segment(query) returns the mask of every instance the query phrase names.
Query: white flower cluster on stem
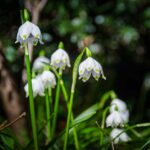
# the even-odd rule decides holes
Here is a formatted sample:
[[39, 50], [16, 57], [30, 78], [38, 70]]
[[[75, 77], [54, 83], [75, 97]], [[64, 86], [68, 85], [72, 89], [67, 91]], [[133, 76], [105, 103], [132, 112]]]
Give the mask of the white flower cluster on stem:
[[107, 116], [106, 121], [106, 125], [107, 127], [112, 126], [110, 127], [114, 128], [111, 132], [110, 134], [110, 138], [113, 139], [115, 138], [114, 143], [117, 144], [119, 142], [125, 142], [129, 141], [130, 137], [129, 139], [128, 135], [124, 132], [119, 136], [116, 138], [115, 137], [120, 134], [123, 130], [121, 129], [115, 128], [117, 127], [124, 127], [124, 125], [128, 122], [129, 118], [129, 112], [127, 108], [127, 106], [125, 102], [121, 100], [116, 98], [117, 99], [112, 100], [110, 108], [110, 114]]
[[[56, 84], [56, 82], [55, 75], [50, 71], [44, 71], [43, 73], [38, 75], [38, 76], [35, 77], [37, 78], [32, 79], [32, 83], [33, 95], [35, 97], [39, 95], [40, 96], [44, 96], [44, 93], [45, 89], [50, 88], [48, 87], [53, 88], [54, 88]], [[30, 96], [29, 95], [28, 87], [28, 83], [27, 83], [24, 88], [26, 93], [26, 97]]]
[[66, 51], [60, 48], [58, 49], [53, 53], [51, 57], [50, 64], [57, 69], [58, 68], [65, 69], [66, 66], [70, 67], [71, 65], [70, 66], [70, 61], [69, 56]]
[[119, 99], [115, 99], [113, 100], [112, 100], [110, 108], [110, 113], [108, 117], [106, 119], [106, 126], [109, 127], [109, 126], [114, 127], [120, 126], [123, 127], [126, 122], [127, 124], [129, 117], [129, 111], [128, 111], [126, 103]]
[[102, 74], [102, 78], [105, 79], [107, 78], [104, 76], [103, 70], [101, 64], [91, 57], [88, 57], [87, 59], [80, 63], [79, 68], [79, 79], [82, 79], [83, 82], [87, 82], [85, 81], [89, 80], [89, 79], [91, 75], [96, 79], [94, 80], [98, 80]]
[[42, 35], [40, 30], [38, 26], [34, 24], [29, 21], [27, 21], [19, 27], [16, 39], [16, 43], [18, 43], [18, 42], [22, 45], [24, 45], [28, 43], [30, 43], [34, 45], [37, 45], [38, 41], [42, 44], [43, 44], [42, 39]]
[[46, 64], [45, 63], [49, 64], [49, 59], [44, 56], [41, 56], [35, 59], [33, 65], [33, 69], [32, 67], [33, 70], [38, 72], [43, 71]]
[[[127, 135], [127, 133], [124, 132], [123, 131], [122, 129], [114, 128], [111, 132], [110, 134], [110, 137], [112, 141], [113, 139], [116, 139], [114, 141], [115, 144], [118, 144], [119, 142], [128, 142], [130, 140], [130, 137]], [[122, 134], [121, 132], [123, 132]], [[119, 134], [120, 134], [120, 135]], [[119, 136], [118, 135], [119, 135]], [[117, 137], [118, 136], [118, 137]]]

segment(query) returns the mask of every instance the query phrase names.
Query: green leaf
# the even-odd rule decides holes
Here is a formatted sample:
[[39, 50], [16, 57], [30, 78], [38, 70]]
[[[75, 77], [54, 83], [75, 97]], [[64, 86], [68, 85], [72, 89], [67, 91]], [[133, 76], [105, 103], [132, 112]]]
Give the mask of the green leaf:
[[[141, 150], [145, 149], [147, 145], [148, 146], [150, 143], [150, 137], [148, 140], [140, 149]], [[147, 148], [148, 148], [148, 147], [147, 146]]]
[[[95, 104], [87, 109], [87, 110], [84, 111], [79, 115], [75, 118], [74, 123], [74, 124], [70, 126], [69, 133], [70, 133], [73, 127], [78, 125], [91, 118], [96, 112], [99, 108], [99, 103], [97, 103]], [[65, 132], [65, 128], [58, 136], [53, 138], [51, 142], [46, 146], [48, 148], [55, 144], [64, 134]]]
[[75, 118], [74, 123], [74, 125], [79, 124], [84, 121], [88, 120], [89, 119], [95, 114], [96, 114], [96, 112], [99, 108], [99, 103], [96, 104], [90, 107], [84, 111], [79, 115]]
[[5, 146], [9, 148], [7, 149], [12, 149], [13, 150], [14, 148], [14, 141], [11, 137], [5, 136], [1, 136], [1, 139], [4, 145]]

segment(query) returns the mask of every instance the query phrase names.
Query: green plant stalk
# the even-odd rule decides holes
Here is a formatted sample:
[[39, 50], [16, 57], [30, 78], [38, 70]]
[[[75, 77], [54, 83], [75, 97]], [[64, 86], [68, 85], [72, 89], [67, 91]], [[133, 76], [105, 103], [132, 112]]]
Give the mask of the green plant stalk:
[[83, 55], [86, 49], [83, 49], [83, 50], [80, 55], [79, 55], [75, 61], [73, 69], [72, 81], [71, 92], [69, 103], [69, 110], [67, 118], [67, 123], [65, 137], [64, 145], [63, 150], [66, 150], [67, 148], [67, 147], [69, 132], [70, 123], [72, 108], [74, 95], [76, 83], [78, 71], [78, 68], [81, 61]]
[[30, 113], [31, 117], [31, 121], [33, 136], [35, 150], [38, 150], [38, 143], [37, 134], [37, 130], [35, 116], [35, 112], [34, 101], [32, 87], [31, 76], [30, 63], [28, 50], [27, 45], [24, 46], [25, 52], [25, 58], [27, 73], [28, 84], [29, 96]]
[[148, 123], [144, 123], [138, 124], [131, 126], [129, 126], [117, 135], [113, 140], [113, 141], [117, 138], [123, 133], [129, 130], [131, 130], [135, 128], [146, 127], [150, 126], [150, 125], [149, 121]]
[[72, 109], [74, 94], [74, 92], [71, 92], [70, 101], [69, 106], [69, 110], [67, 120], [67, 124], [65, 137], [64, 150], [67, 150], [67, 145], [69, 133], [70, 120], [71, 116]]
[[[51, 137], [51, 128], [50, 115], [50, 106], [51, 92], [51, 88], [47, 89], [46, 90], [46, 96], [45, 94], [46, 102], [46, 112], [47, 126], [47, 133], [48, 141], [50, 141]], [[49, 91], [50, 91], [50, 92], [49, 93]], [[50, 98], [50, 99], [49, 100], [49, 98]]]
[[[67, 104], [68, 111], [69, 113], [69, 105], [68, 100], [68, 96], [64, 83], [62, 79], [61, 80], [61, 86], [64, 97]], [[73, 127], [73, 132], [75, 144], [76, 149], [79, 150], [80, 149], [79, 144], [78, 135], [76, 129], [76, 127]], [[71, 112], [71, 122], [73, 125], [74, 122], [74, 118], [72, 110]]]
[[[101, 147], [104, 143], [104, 132], [105, 124], [106, 116], [110, 108], [109, 106], [103, 111], [102, 118], [101, 127], [102, 131], [100, 135], [100, 145]], [[103, 147], [102, 150], [104, 149]]]
[[60, 80], [62, 73], [61, 72], [61, 68], [59, 71], [59, 75], [60, 77], [58, 79], [56, 91], [55, 101], [54, 108], [54, 116], [52, 124], [52, 139], [54, 136], [54, 132], [55, 134], [57, 120], [58, 114], [59, 101], [60, 93]]

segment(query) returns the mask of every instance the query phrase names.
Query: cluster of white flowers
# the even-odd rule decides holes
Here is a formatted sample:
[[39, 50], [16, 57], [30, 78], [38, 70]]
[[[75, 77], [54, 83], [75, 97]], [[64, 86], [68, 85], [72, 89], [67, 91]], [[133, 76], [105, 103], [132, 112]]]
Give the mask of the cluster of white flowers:
[[[43, 56], [41, 56], [39, 57], [34, 60], [33, 67], [32, 69], [35, 71], [39, 72], [44, 70], [45, 65], [48, 64], [49, 64], [49, 59]], [[45, 64], [45, 63], [46, 63], [47, 64]]]
[[[111, 126], [112, 128], [116, 128], [114, 129], [113, 129], [110, 135], [111, 139], [113, 139], [123, 131], [122, 129], [118, 129], [115, 127], [124, 127], [124, 125], [128, 122], [129, 118], [129, 112], [127, 108], [127, 106], [125, 102], [121, 100], [116, 98], [117, 99], [114, 99], [111, 103], [110, 109], [110, 113], [106, 119], [106, 125], [107, 127]], [[122, 134], [115, 139], [114, 143], [123, 142], [125, 142], [129, 140], [129, 138], [127, 134], [123, 132]]]
[[58, 49], [53, 53], [51, 57], [50, 64], [56, 68], [57, 69], [58, 68], [65, 69], [66, 66], [70, 67], [71, 65], [70, 66], [70, 61], [69, 56], [66, 51], [60, 48]]
[[102, 74], [102, 78], [105, 79], [106, 79], [104, 75], [103, 70], [101, 64], [91, 57], [88, 57], [87, 59], [80, 63], [79, 68], [79, 79], [82, 79], [83, 82], [85, 82], [89, 79], [91, 75], [96, 79], [94, 80], [98, 80]]
[[[16, 43], [18, 43], [18, 42], [22, 45], [30, 43], [34, 45], [35, 45], [39, 42], [38, 41], [42, 44], [42, 35], [40, 30], [39, 27], [32, 23], [28, 21], [27, 21], [19, 27], [16, 39]], [[102, 76], [103, 79], [106, 79], [104, 75], [103, 70], [101, 64], [91, 57], [88, 57], [87, 59], [82, 62], [81, 63], [79, 67], [79, 79], [82, 79], [83, 82], [85, 82], [89, 79], [91, 75], [97, 80]], [[56, 69], [58, 68], [65, 69], [66, 66], [70, 67], [70, 60], [69, 56], [66, 51], [61, 48], [59, 48], [53, 53], [50, 60], [50, 64], [56, 68]], [[44, 63], [49, 63], [49, 61], [47, 58], [43, 57], [38, 57], [40, 58], [36, 59], [33, 65], [33, 69], [36, 71], [38, 70], [42, 70], [44, 66]]]
[[[116, 144], [118, 144], [120, 142], [127, 142], [131, 139], [130, 138], [127, 134], [128, 133], [123, 132], [123, 130], [121, 129], [115, 128], [111, 131], [110, 136], [111, 140], [115, 139], [114, 142]], [[118, 135], [119, 135], [119, 136], [118, 137]]]
[[114, 99], [111, 103], [110, 109], [110, 113], [108, 117], [106, 119], [106, 126], [109, 127], [109, 126], [114, 127], [120, 126], [123, 127], [126, 122], [127, 124], [129, 117], [129, 111], [128, 111], [126, 103], [119, 99]]
[[36, 45], [38, 42], [38, 41], [42, 44], [43, 44], [42, 39], [41, 31], [40, 31], [39, 27], [32, 23], [28, 21], [27, 21], [19, 27], [16, 40], [16, 43], [18, 43], [18, 42], [22, 45], [29, 43], [34, 44], [32, 45]]
[[[56, 84], [56, 82], [55, 75], [50, 71], [44, 71], [43, 73], [36, 76], [36, 78], [32, 79], [32, 84], [33, 96], [35, 97], [39, 95], [40, 96], [44, 96], [44, 93], [45, 89], [50, 88], [48, 87], [53, 88], [54, 88]], [[27, 83], [24, 88], [26, 93], [26, 97], [30, 96], [29, 95], [28, 87], [28, 83]]]

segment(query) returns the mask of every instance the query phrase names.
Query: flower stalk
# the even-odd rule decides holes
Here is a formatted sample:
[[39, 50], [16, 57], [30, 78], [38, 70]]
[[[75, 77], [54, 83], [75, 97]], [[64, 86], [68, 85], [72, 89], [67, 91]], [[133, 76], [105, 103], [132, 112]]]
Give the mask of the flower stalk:
[[[69, 105], [68, 96], [64, 83], [62, 79], [61, 80], [61, 87], [65, 100], [67, 104], [68, 111], [69, 113]], [[79, 144], [78, 135], [76, 129], [76, 127], [73, 127], [73, 133], [75, 144], [76, 149], [79, 150], [80, 148]], [[74, 119], [73, 112], [71, 112], [71, 123], [73, 124], [74, 123]]]
[[53, 138], [56, 128], [56, 126], [58, 114], [59, 101], [60, 93], [60, 79], [62, 75], [62, 71], [63, 70], [59, 69], [59, 75], [60, 77], [58, 79], [56, 91], [55, 101], [54, 108], [54, 116], [52, 124], [52, 136]]
[[51, 127], [50, 114], [50, 102], [52, 98], [51, 95], [52, 97], [51, 92], [51, 88], [47, 89], [46, 88], [45, 94], [46, 92], [45, 96], [46, 100], [46, 112], [47, 126], [47, 136], [49, 142], [51, 138]]
[[63, 150], [66, 150], [67, 148], [68, 141], [69, 131], [71, 117], [72, 111], [73, 100], [74, 96], [76, 83], [78, 71], [78, 68], [81, 61], [83, 55], [85, 51], [85, 49], [83, 49], [82, 53], [78, 56], [74, 64], [72, 79], [71, 93], [69, 103], [69, 108], [68, 112], [67, 121], [66, 129], [65, 138]]
[[28, 50], [27, 45], [27, 43], [24, 47], [25, 53], [25, 58], [27, 73], [28, 86], [29, 92], [29, 101], [30, 109], [31, 121], [33, 136], [35, 150], [38, 150], [38, 143], [37, 134], [37, 130], [35, 116], [35, 112], [34, 101], [32, 88], [31, 75], [30, 63]]

